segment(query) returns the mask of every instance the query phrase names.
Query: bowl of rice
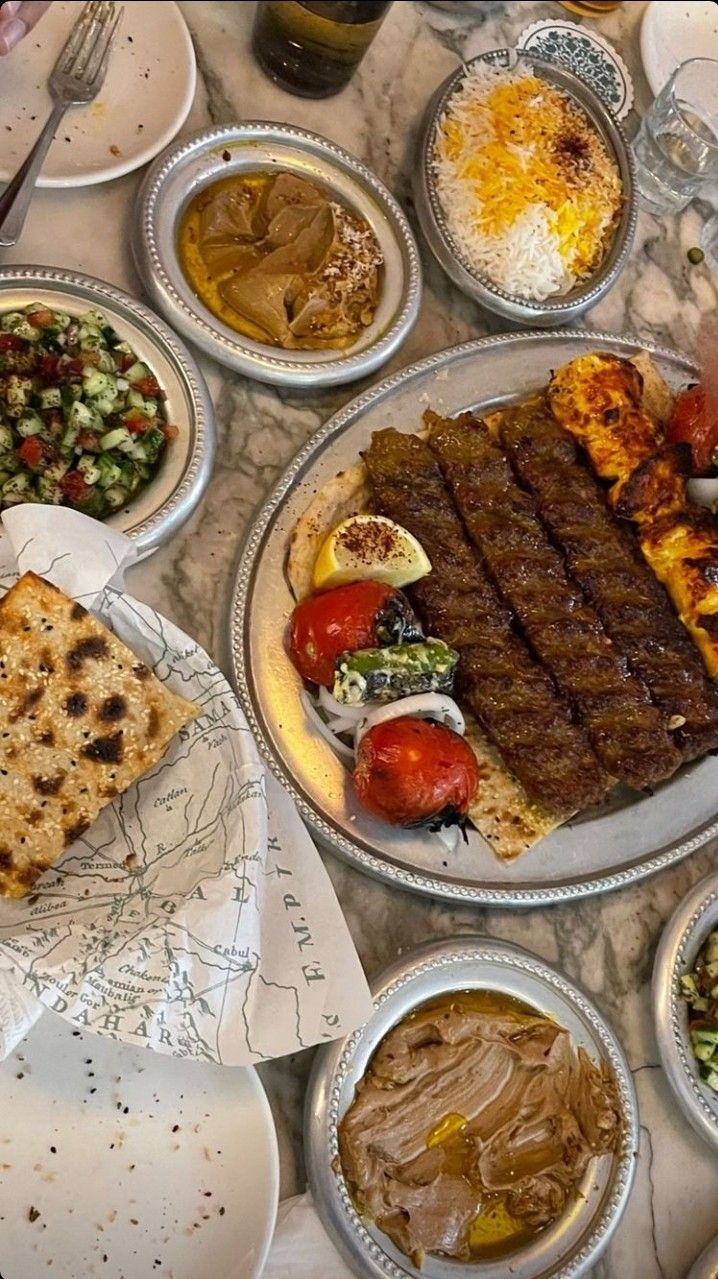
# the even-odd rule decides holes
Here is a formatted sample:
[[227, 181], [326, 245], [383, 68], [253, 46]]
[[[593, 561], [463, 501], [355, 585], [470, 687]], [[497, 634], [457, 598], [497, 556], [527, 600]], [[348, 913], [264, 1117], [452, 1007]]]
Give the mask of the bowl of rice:
[[519, 323], [546, 325], [570, 322], [596, 304], [618, 278], [632, 246], [637, 210], [630, 150], [619, 125], [593, 91], [568, 69], [524, 51], [498, 50], [477, 56], [451, 75], [438, 89], [427, 109], [415, 174], [415, 202], [422, 231], [437, 260], [457, 287], [484, 307]]

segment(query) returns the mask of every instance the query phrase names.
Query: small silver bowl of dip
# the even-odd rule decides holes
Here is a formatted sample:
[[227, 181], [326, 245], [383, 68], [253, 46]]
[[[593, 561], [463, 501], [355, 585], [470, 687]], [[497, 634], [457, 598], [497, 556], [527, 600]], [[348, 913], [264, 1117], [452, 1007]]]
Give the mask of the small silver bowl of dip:
[[[628, 1201], [635, 1172], [638, 1143], [638, 1117], [632, 1077], [620, 1045], [597, 1008], [581, 990], [542, 959], [511, 943], [472, 934], [423, 945], [398, 959], [371, 984], [375, 1010], [366, 1024], [345, 1038], [322, 1047], [315, 1060], [305, 1102], [305, 1153], [310, 1189], [321, 1220], [347, 1265], [363, 1279], [479, 1279], [575, 1279], [588, 1274], [612, 1237]], [[339, 1127], [377, 1048], [389, 1031], [421, 1005], [451, 993], [482, 989], [510, 995], [560, 1023], [569, 1032], [573, 1044], [608, 1066], [616, 1082], [622, 1121], [621, 1139], [616, 1154], [595, 1157], [587, 1169], [574, 1203], [556, 1220], [518, 1250], [491, 1261], [460, 1262], [429, 1253], [419, 1270], [372, 1221], [362, 1217], [353, 1201], [339, 1159]]]
[[[429, 102], [420, 134], [419, 148], [414, 173], [414, 193], [417, 216], [426, 241], [440, 265], [459, 289], [485, 308], [515, 322], [537, 326], [561, 325], [571, 322], [595, 305], [614, 285], [625, 265], [632, 246], [637, 216], [637, 201], [631, 152], [622, 129], [598, 96], [579, 78], [564, 67], [526, 51], [502, 49], [484, 53], [464, 64], [441, 84]], [[509, 294], [472, 266], [450, 232], [436, 186], [433, 159], [437, 129], [451, 99], [472, 67], [480, 63], [499, 68], [526, 69], [572, 98], [594, 126], [618, 168], [623, 188], [623, 207], [609, 247], [595, 273], [565, 294], [556, 294], [540, 301]]]
[[[326, 138], [287, 124], [251, 120], [238, 125], [215, 128], [183, 140], [166, 150], [149, 169], [138, 200], [138, 225], [134, 243], [136, 263], [153, 302], [173, 327], [213, 358], [244, 375], [271, 384], [298, 389], [333, 386], [365, 377], [386, 363], [404, 341], [417, 319], [421, 296], [421, 269], [415, 240], [403, 211], [383, 183], [359, 160]], [[383, 253], [380, 297], [372, 323], [344, 350], [291, 350], [251, 340], [223, 323], [199, 300], [183, 272], [177, 248], [178, 229], [187, 204], [202, 189], [233, 174], [290, 172], [326, 189], [331, 198], [358, 213], [372, 227]]]

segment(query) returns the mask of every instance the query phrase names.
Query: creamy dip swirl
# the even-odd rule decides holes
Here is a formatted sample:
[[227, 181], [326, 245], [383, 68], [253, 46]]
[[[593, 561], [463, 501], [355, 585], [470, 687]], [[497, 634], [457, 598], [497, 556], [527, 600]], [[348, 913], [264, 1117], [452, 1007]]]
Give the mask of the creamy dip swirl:
[[569, 1205], [593, 1158], [614, 1150], [622, 1127], [616, 1085], [606, 1064], [596, 1065], [560, 1025], [509, 998], [489, 992], [467, 992], [419, 1010], [395, 1027], [382, 1041], [339, 1128], [340, 1163], [359, 1210], [374, 1221], [419, 1266], [426, 1251], [465, 1260], [513, 1251], [532, 1233], [557, 1219]]

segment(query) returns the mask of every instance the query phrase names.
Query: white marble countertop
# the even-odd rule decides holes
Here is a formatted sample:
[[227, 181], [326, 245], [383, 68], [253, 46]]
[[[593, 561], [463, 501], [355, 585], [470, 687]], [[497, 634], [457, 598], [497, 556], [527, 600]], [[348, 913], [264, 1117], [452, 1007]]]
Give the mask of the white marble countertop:
[[[400, 952], [430, 938], [474, 930], [521, 942], [583, 983], [610, 1018], [625, 1047], [635, 1078], [641, 1112], [641, 1153], [633, 1196], [610, 1250], [594, 1271], [595, 1279], [679, 1279], [718, 1228], [718, 1167], [714, 1154], [687, 1127], [662, 1076], [651, 1026], [649, 987], [654, 950], [664, 922], [690, 886], [716, 862], [710, 849], [634, 889], [577, 904], [520, 913], [452, 907], [388, 889], [328, 857], [328, 866], [368, 974], [372, 976]], [[353, 83], [335, 100], [311, 102], [282, 93], [266, 80], [248, 53], [253, 4], [189, 0], [181, 5], [195, 40], [199, 69], [198, 93], [186, 130], [248, 117], [286, 120], [324, 133], [364, 158], [412, 212], [407, 196], [412, 149], [424, 102], [461, 56], [511, 43], [524, 26], [541, 17], [563, 13], [556, 4], [523, 0], [486, 7], [497, 12], [480, 25], [407, 0], [397, 3]], [[130, 589], [188, 630], [226, 665], [225, 615], [237, 547], [252, 510], [305, 439], [328, 414], [353, 395], [353, 387], [306, 398], [256, 385], [205, 361], [219, 422], [219, 460], [207, 497], [181, 535], [132, 574]], [[689, 351], [700, 315], [716, 307], [716, 282], [704, 266], [690, 267], [685, 252], [698, 238], [700, 218], [692, 208], [679, 218], [659, 222], [642, 213], [632, 257], [618, 285], [587, 319], [587, 327], [634, 333]], [[138, 174], [97, 188], [37, 193], [21, 243], [0, 260], [82, 269], [140, 294], [129, 251]], [[431, 352], [496, 329], [496, 325], [456, 291], [424, 253], [425, 297], [419, 324], [391, 366], [396, 368]], [[302, 1103], [311, 1053], [262, 1068], [279, 1131], [283, 1197], [303, 1188]], [[619, 48], [634, 77], [639, 112], [649, 96], [638, 58], [638, 27], [644, 4], [633, 1], [594, 25]]]

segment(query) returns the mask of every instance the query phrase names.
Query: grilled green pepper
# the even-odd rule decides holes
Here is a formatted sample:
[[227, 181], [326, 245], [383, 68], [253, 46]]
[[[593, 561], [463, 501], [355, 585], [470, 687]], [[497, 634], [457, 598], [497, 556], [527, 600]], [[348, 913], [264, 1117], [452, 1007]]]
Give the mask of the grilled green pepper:
[[342, 704], [359, 705], [371, 700], [390, 701], [420, 693], [451, 691], [458, 653], [440, 640], [431, 638], [422, 642], [401, 644], [341, 653], [336, 662], [333, 695]]

